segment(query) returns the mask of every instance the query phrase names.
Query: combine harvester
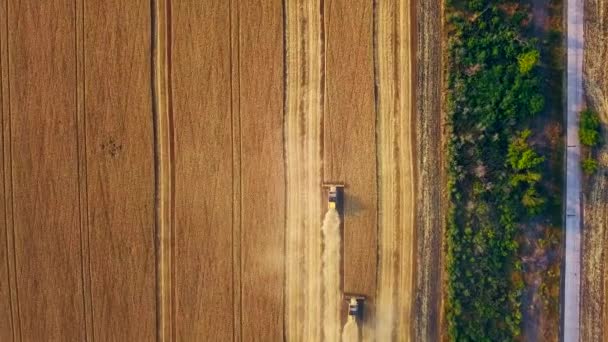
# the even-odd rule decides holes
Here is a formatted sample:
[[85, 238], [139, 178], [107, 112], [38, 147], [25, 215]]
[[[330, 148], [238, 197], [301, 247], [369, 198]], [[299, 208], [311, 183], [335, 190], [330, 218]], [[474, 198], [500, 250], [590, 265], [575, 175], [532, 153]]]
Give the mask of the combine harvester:
[[361, 341], [360, 329], [359, 328], [359, 323], [362, 322], [364, 313], [363, 309], [363, 305], [365, 298], [365, 296], [354, 294], [344, 293], [344, 298], [348, 303], [348, 317], [342, 331], [342, 342], [357, 342]]
[[324, 183], [322, 188], [328, 188], [328, 209], [336, 209], [340, 213], [343, 209], [341, 205], [343, 197], [343, 190], [345, 186], [344, 184], [336, 183]]
[[[343, 341], [359, 341], [359, 329], [358, 325], [363, 322], [364, 316], [364, 302], [367, 298], [363, 295], [350, 293], [344, 293], [343, 298], [348, 304], [348, 318], [343, 330]], [[328, 189], [328, 210], [336, 210], [339, 215], [343, 214], [343, 193], [345, 185], [340, 183], [326, 183], [322, 186]], [[345, 262], [343, 265], [347, 265]]]
[[363, 318], [363, 304], [366, 298], [365, 296], [361, 295], [348, 293], [344, 293], [344, 298], [348, 303], [348, 320], [361, 321]]

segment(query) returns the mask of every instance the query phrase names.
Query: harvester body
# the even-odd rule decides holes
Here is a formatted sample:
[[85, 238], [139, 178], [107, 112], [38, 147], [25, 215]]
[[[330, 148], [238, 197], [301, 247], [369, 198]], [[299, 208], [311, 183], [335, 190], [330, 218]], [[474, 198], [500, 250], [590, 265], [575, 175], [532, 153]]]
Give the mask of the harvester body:
[[344, 187], [344, 185], [339, 183], [327, 183], [322, 185], [324, 186], [322, 187], [328, 188], [328, 209], [334, 209], [338, 210], [339, 206], [340, 198], [340, 193], [341, 191]]
[[344, 293], [344, 298], [348, 303], [348, 314], [349, 318], [352, 318], [359, 321], [363, 319], [363, 305], [366, 297], [362, 295], [356, 294]]

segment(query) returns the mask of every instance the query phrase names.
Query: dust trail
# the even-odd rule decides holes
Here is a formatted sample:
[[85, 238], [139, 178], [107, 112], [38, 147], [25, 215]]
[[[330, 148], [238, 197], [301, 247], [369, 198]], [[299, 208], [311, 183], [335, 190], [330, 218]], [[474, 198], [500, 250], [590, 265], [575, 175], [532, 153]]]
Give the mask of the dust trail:
[[323, 223], [322, 230], [324, 241], [324, 247], [322, 259], [323, 295], [323, 302], [324, 306], [323, 317], [323, 333], [324, 341], [338, 341], [340, 330], [340, 233], [339, 229], [340, 225], [340, 218], [336, 209], [329, 209], [326, 214]]
[[[375, 324], [375, 341], [391, 341], [394, 335], [393, 332], [396, 324], [395, 319], [395, 307], [388, 295], [385, 294], [380, 298], [378, 300], [377, 310]], [[405, 339], [406, 335], [401, 337]]]
[[359, 333], [359, 329], [357, 323], [355, 319], [349, 316], [349, 317], [346, 324], [345, 323], [344, 329], [342, 335], [342, 342], [358, 342], [360, 339]]

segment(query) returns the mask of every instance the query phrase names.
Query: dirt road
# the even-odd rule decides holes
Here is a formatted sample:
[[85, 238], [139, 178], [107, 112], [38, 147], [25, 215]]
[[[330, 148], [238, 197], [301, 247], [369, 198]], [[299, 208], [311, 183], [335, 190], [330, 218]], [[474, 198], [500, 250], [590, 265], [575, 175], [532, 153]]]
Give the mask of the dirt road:
[[566, 233], [564, 291], [564, 325], [563, 329], [564, 341], [580, 341], [580, 311], [581, 227], [581, 188], [580, 147], [578, 133], [578, 117], [583, 105], [582, 73], [583, 51], [583, 0], [568, 0], [567, 7], [567, 106], [566, 114], [567, 136], [566, 167]]

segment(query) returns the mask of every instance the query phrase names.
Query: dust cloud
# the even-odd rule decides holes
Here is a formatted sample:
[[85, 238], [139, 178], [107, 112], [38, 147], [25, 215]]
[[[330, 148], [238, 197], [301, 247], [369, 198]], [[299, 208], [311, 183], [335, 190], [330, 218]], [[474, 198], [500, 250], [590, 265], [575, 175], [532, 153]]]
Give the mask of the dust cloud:
[[323, 341], [339, 341], [340, 331], [340, 253], [340, 218], [338, 212], [334, 209], [329, 209], [325, 216], [322, 227], [322, 232], [324, 240], [324, 246], [322, 258], [323, 300], [324, 314], [323, 323]]
[[342, 335], [342, 342], [357, 342], [360, 340], [359, 335], [359, 331], [358, 326], [356, 320], [352, 317], [349, 316], [347, 322], [344, 327]]
[[375, 337], [376, 341], [391, 341], [394, 328], [394, 305], [389, 299], [382, 297], [384, 298], [379, 298], [378, 308], [376, 321], [375, 326]]

